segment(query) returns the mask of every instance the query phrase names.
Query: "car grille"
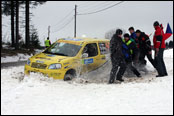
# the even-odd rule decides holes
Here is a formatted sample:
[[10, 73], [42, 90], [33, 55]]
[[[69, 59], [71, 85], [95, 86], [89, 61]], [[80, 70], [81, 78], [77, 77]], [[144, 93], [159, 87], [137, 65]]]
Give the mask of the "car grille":
[[34, 68], [42, 69], [46, 69], [47, 65], [45, 64], [37, 63], [33, 62], [35, 63], [32, 63], [31, 67]]

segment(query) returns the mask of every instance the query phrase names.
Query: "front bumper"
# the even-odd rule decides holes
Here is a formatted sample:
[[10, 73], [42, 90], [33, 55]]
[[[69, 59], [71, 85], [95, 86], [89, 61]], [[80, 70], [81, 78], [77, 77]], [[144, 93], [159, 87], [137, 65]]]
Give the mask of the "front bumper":
[[30, 72], [36, 72], [40, 73], [49, 77], [53, 77], [55, 79], [64, 79], [64, 78], [66, 71], [62, 69], [50, 70], [52, 69], [44, 69], [32, 68], [31, 66], [27, 65], [25, 65], [25, 69], [24, 72], [27, 76], [28, 74], [29, 76]]

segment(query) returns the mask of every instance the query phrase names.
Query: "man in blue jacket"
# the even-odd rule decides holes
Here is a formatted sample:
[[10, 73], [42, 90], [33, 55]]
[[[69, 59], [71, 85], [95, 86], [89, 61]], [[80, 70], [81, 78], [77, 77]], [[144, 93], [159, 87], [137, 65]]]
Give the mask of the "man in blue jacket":
[[135, 40], [135, 43], [137, 38], [136, 35], [134, 28], [135, 27], [130, 27], [129, 29], [130, 35], [131, 33], [130, 37]]

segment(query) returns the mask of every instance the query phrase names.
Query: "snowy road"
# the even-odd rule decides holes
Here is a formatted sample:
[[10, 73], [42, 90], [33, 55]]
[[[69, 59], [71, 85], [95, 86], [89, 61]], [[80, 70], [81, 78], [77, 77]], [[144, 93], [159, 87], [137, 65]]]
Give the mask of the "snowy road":
[[1, 69], [4, 68], [14, 67], [19, 66], [24, 66], [25, 65], [27, 61], [20, 61], [16, 62], [13, 62], [1, 63]]
[[[89, 80], [90, 83], [85, 83], [86, 78], [81, 79], [81, 78], [73, 80], [72, 82], [65, 82], [61, 80], [52, 80], [54, 79], [44, 77], [38, 74], [32, 74], [28, 77], [23, 75], [24, 66], [14, 67], [6, 69], [1, 69], [1, 114], [135, 114], [173, 114], [173, 50], [166, 50], [165, 53], [165, 60], [168, 70], [169, 76], [162, 78], [155, 78], [156, 73], [152, 67], [149, 63], [147, 67], [149, 71], [148, 75], [144, 75], [142, 79], [132, 78], [125, 78], [126, 82], [121, 84], [115, 84], [109, 85], [105, 82], [109, 77], [109, 69], [105, 69], [101, 72], [96, 71], [86, 75], [89, 78], [94, 78]], [[99, 84], [97, 80], [103, 80]], [[93, 82], [90, 80], [94, 80]]]

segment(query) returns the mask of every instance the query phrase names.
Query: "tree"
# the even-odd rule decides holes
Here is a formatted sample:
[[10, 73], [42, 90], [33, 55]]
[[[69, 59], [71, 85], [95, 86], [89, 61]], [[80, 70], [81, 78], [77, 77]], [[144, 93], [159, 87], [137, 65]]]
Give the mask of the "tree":
[[[28, 47], [30, 39], [30, 30], [29, 26], [30, 28], [30, 22], [29, 24], [30, 19], [29, 14], [30, 16], [29, 8], [30, 10], [30, 3], [32, 6], [32, 8], [35, 8], [36, 6], [44, 4], [47, 1], [1, 1], [3, 2], [3, 6], [4, 6], [2, 10], [2, 13], [7, 16], [11, 15], [11, 34], [12, 46], [14, 46], [15, 40], [15, 39], [14, 35], [16, 34], [16, 40], [17, 43], [15, 45], [16, 50], [18, 46], [18, 40], [17, 36], [19, 35], [19, 29], [17, 29], [19, 25], [19, 9], [21, 5], [25, 4], [26, 8], [26, 20], [25, 18], [26, 22], [25, 28], [26, 32], [26, 36], [25, 39], [26, 47]], [[16, 33], [14, 32], [15, 31], [14, 26], [14, 16], [16, 16]], [[15, 11], [17, 12], [14, 12]]]
[[37, 29], [34, 28], [34, 26], [31, 26], [31, 33], [30, 37], [31, 35], [30, 47], [36, 48], [40, 48], [40, 44], [42, 43], [40, 43], [38, 34]]
[[15, 49], [19, 49], [18, 43], [19, 45], [18, 41], [19, 43], [19, 1], [16, 1], [16, 40]]
[[1, 20], [0, 19], [1, 24], [0, 25], [1, 25], [0, 30], [1, 41], [0, 39], [1, 43], [1, 50], [2, 48], [2, 1], [0, 1], [1, 14], [1, 18], [0, 16]]
[[29, 29], [30, 31], [29, 26], [30, 28], [29, 21], [29, 1], [26, 1], [26, 5], [25, 3], [26, 9], [25, 15], [26, 19], [25, 18], [26, 22], [25, 31], [26, 29], [25, 33], [26, 31], [25, 35], [26, 37], [25, 36], [26, 45], [27, 49], [29, 46], [29, 42], [30, 40], [29, 41], [30, 37]]
[[115, 33], [116, 32], [115, 29], [113, 29], [105, 33], [105, 38], [111, 40], [112, 37]]
[[25, 37], [26, 45], [27, 49], [29, 47], [30, 39], [30, 19], [29, 21], [30, 17], [30, 4], [34, 6], [33, 8], [37, 7], [36, 6], [44, 4], [46, 1], [26, 1], [25, 4], [26, 11], [25, 14], [26, 20], [25, 18], [26, 22], [25, 31], [26, 29], [25, 33], [26, 31]]
[[[3, 1], [3, 6], [4, 6], [2, 10], [2, 15], [3, 13], [6, 17], [7, 16], [11, 15], [11, 39], [12, 43], [11, 41], [11, 46], [13, 46], [14, 48], [15, 44], [15, 28], [13, 27], [15, 27], [14, 23], [15, 25], [14, 18], [16, 15], [16, 1]], [[20, 1], [19, 4], [21, 4]]]
[[14, 13], [15, 15], [14, 10], [14, 3], [15, 2], [11, 1], [11, 35], [12, 47], [16, 46], [14, 45], [15, 43], [15, 38], [14, 35], [15, 37], [14, 33], [15, 35], [14, 30], [15, 30], [14, 27]]
[[[118, 28], [114, 28], [116, 29], [112, 29], [106, 32], [105, 34], [105, 38], [111, 40], [112, 37], [115, 33]], [[124, 32], [123, 33], [127, 32], [123, 29], [120, 29]]]

